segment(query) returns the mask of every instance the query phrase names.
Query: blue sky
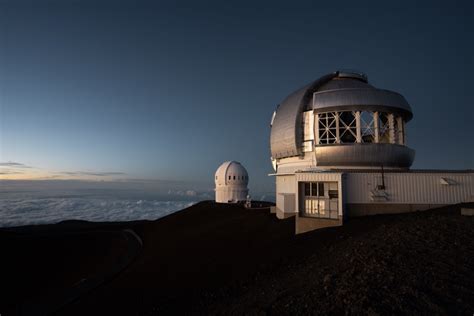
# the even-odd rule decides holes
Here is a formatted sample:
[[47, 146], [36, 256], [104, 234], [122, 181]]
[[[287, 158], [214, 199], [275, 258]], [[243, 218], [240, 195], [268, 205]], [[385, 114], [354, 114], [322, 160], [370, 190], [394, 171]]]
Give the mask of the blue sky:
[[33, 174], [40, 177], [168, 180], [212, 185], [214, 171], [224, 160], [236, 160], [245, 165], [251, 178], [251, 190], [265, 192], [273, 191], [273, 179], [266, 176], [271, 170], [269, 147], [269, 122], [275, 106], [291, 92], [326, 73], [342, 68], [358, 69], [366, 73], [372, 85], [402, 93], [412, 106], [414, 118], [408, 125], [408, 145], [417, 151], [413, 168], [467, 169], [473, 167], [474, 153], [471, 131], [474, 117], [472, 84], [473, 62], [473, 5], [469, 2], [396, 2], [389, 4], [378, 2], [244, 2], [56, 1], [5, 1], [0, 1], [0, 160], [4, 173]]

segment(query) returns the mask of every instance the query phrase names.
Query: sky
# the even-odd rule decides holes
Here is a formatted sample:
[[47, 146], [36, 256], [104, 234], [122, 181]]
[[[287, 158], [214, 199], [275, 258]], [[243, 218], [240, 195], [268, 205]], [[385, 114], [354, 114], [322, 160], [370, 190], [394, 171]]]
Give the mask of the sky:
[[226, 160], [239, 160], [249, 171], [251, 192], [274, 192], [269, 144], [270, 120], [274, 109], [288, 94], [327, 73], [340, 69], [357, 69], [367, 74], [371, 85], [401, 93], [412, 106], [414, 117], [407, 125], [407, 144], [416, 150], [414, 169], [472, 169], [474, 158], [472, 131], [474, 94], [472, 89], [473, 57], [473, 4], [469, 1], [393, 1], [389, 2], [339, 1], [188, 1], [52, 1], [0, 0], [0, 179], [67, 179], [121, 181], [175, 181], [212, 188], [215, 169]]

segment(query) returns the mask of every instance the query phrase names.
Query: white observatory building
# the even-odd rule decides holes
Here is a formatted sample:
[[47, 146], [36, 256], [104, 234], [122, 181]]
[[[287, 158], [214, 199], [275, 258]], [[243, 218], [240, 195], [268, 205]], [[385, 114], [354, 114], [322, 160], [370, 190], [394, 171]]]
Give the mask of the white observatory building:
[[280, 103], [272, 117], [270, 142], [272, 163], [275, 171], [276, 185], [276, 206], [274, 210], [279, 218], [296, 216], [296, 233], [318, 228], [341, 225], [346, 217], [374, 214], [407, 212], [472, 201], [474, 194], [473, 170], [448, 171], [444, 170], [410, 170], [416, 152], [407, 145], [406, 126], [413, 116], [411, 107], [403, 96], [396, 92], [380, 89], [370, 85], [366, 75], [350, 71], [336, 71], [320, 78], [291, 94]]
[[220, 165], [215, 174], [215, 201], [218, 203], [237, 203], [246, 201], [249, 190], [247, 186], [249, 179], [247, 171], [238, 161], [227, 161]]

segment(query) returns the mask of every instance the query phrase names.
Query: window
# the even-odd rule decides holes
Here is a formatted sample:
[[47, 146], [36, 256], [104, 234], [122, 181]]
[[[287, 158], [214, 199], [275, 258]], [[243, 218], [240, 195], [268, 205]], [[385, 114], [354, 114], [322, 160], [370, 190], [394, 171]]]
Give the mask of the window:
[[340, 112], [339, 115], [339, 127], [340, 143], [355, 143], [357, 135], [356, 118], [355, 112]]
[[360, 125], [362, 141], [364, 143], [373, 143], [374, 141], [374, 121], [373, 112], [361, 111], [360, 116]]
[[301, 194], [299, 205], [300, 215], [305, 216], [332, 219], [339, 219], [338, 209], [339, 199], [338, 182], [334, 181], [329, 182], [304, 182], [300, 184]]
[[234, 181], [236, 178], [234, 174], [233, 179]]
[[323, 182], [319, 182], [318, 185], [318, 196], [325, 196], [325, 187]]
[[403, 119], [399, 116], [389, 112], [367, 111], [341, 111], [339, 112], [327, 112], [317, 113], [315, 124], [317, 145], [326, 145], [346, 143], [355, 143], [359, 142], [364, 143], [393, 143], [404, 144], [404, 124]]
[[344, 111], [340, 112], [333, 112], [319, 113], [318, 116], [317, 129], [319, 140], [318, 144], [355, 143], [357, 139], [357, 127], [356, 112], [352, 111]]
[[228, 180], [231, 180], [231, 176], [228, 176]]
[[305, 182], [304, 185], [305, 196], [320, 197], [324, 197], [325, 195], [325, 186], [323, 182]]
[[378, 120], [379, 138], [379, 143], [390, 143], [390, 128], [389, 117], [389, 113], [380, 112], [378, 116]]
[[336, 143], [336, 118], [337, 120], [336, 112], [330, 112], [326, 113], [320, 113], [319, 116], [318, 129], [319, 135], [319, 144], [329, 144]]

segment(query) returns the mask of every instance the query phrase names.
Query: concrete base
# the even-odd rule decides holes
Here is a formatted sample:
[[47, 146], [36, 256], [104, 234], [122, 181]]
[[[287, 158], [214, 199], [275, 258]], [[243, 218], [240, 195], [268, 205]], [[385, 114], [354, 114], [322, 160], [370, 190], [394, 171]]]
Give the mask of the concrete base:
[[272, 214], [276, 214], [277, 211], [276, 208], [277, 210], [276, 206], [271, 206], [270, 209], [270, 213]]
[[282, 210], [277, 207], [275, 207], [276, 209], [276, 214], [277, 218], [282, 219], [284, 219], [295, 216], [297, 214], [295, 213], [291, 213], [283, 212], [283, 210]]
[[297, 215], [295, 222], [295, 234], [299, 234], [323, 228], [341, 226], [343, 225], [343, 220], [341, 216], [337, 219], [328, 219], [308, 217], [304, 217]]
[[474, 208], [463, 208], [465, 207], [461, 208], [461, 215], [466, 216], [474, 216]]
[[420, 211], [446, 206], [445, 204], [401, 204], [379, 203], [373, 203], [369, 204], [347, 204], [345, 205], [347, 217], [354, 217], [371, 215], [382, 214], [393, 214]]

